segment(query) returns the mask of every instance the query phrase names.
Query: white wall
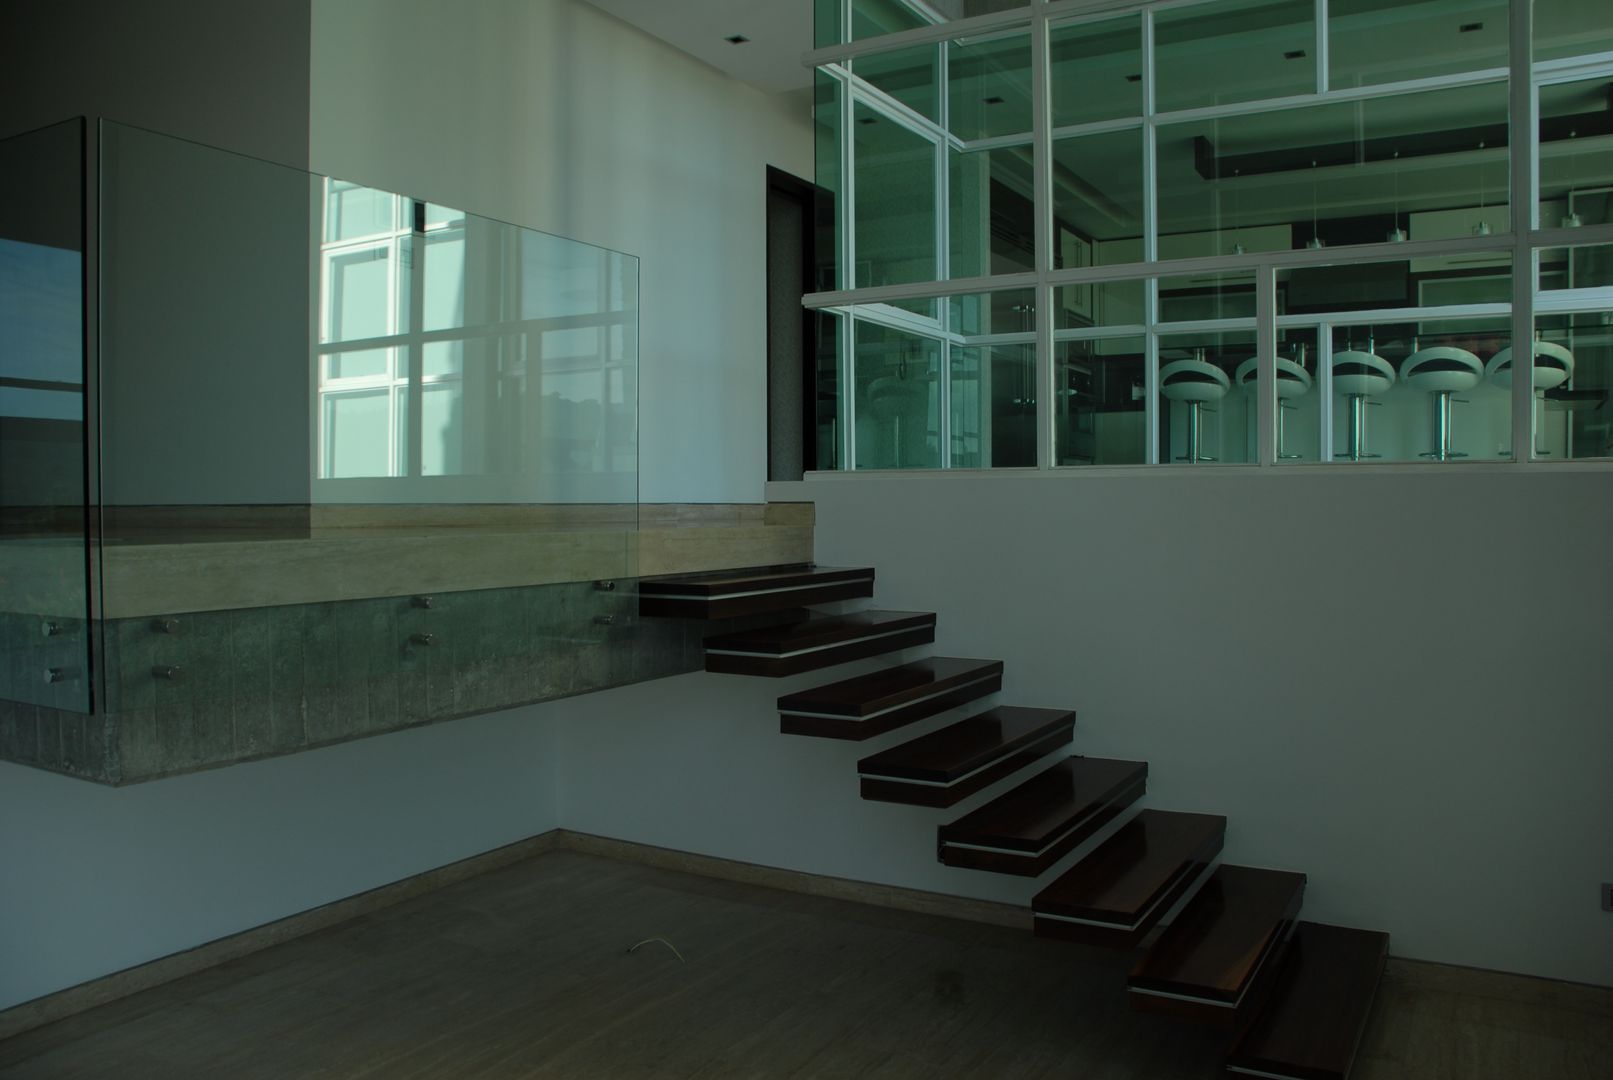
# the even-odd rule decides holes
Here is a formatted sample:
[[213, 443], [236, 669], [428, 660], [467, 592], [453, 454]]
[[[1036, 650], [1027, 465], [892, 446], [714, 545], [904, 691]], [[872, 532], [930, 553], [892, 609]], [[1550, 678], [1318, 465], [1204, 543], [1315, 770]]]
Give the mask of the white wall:
[[765, 477], [765, 168], [769, 163], [801, 176], [812, 175], [810, 112], [751, 89], [578, 0], [314, 0], [310, 156], [312, 169], [626, 252], [641, 258], [640, 498], [645, 501], [759, 501]]
[[[1227, 860], [1307, 871], [1307, 918], [1389, 929], [1396, 955], [1613, 985], [1613, 917], [1598, 910], [1598, 882], [1612, 879], [1613, 733], [1607, 623], [1613, 576], [1604, 538], [1613, 531], [1609, 473], [1506, 475], [1484, 466], [1444, 474], [1156, 473], [1125, 476], [839, 478], [769, 486], [774, 497], [816, 499], [818, 561], [876, 566], [879, 606], [939, 611], [938, 652], [1006, 660], [1005, 703], [1079, 708], [1076, 752], [1150, 761], [1150, 806], [1228, 814]], [[1026, 900], [1036, 886], [935, 865], [933, 827], [950, 814], [859, 802], [854, 761], [903, 737], [892, 734], [864, 747], [778, 735], [774, 698], [812, 677], [779, 684], [703, 674], [580, 700], [564, 714], [559, 816], [568, 827], [756, 862], [984, 897]]]
[[530, 708], [380, 736], [313, 751], [118, 790], [4, 763], [0, 768], [0, 1009], [542, 833], [556, 826], [554, 736], [541, 708]]

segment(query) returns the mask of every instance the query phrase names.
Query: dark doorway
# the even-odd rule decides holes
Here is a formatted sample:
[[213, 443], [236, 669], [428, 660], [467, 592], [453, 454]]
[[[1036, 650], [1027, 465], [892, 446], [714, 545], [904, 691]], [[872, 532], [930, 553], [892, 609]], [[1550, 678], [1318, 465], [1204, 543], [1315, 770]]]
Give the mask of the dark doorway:
[[815, 319], [800, 306], [804, 293], [815, 290], [816, 224], [819, 200], [827, 195], [810, 182], [770, 166], [767, 170], [767, 241], [768, 480], [800, 480], [806, 471], [823, 467], [817, 460], [815, 362], [816, 344]]

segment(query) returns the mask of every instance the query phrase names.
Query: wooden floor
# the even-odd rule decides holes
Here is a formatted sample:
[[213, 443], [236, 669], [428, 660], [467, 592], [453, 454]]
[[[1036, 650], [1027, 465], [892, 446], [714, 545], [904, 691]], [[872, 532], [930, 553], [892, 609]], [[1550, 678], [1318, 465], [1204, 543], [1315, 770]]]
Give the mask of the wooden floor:
[[[1126, 1009], [1127, 958], [1000, 928], [909, 914], [686, 875], [561, 850], [471, 880], [1, 1043], [0, 1078], [183, 1077], [467, 1078], [552, 1077], [1078, 1077], [1084, 1080], [1165, 1080], [1221, 1076], [1222, 1035]], [[1386, 977], [1355, 1078], [1604, 1080], [1613, 1075], [1613, 993], [1543, 984], [1519, 998], [1515, 978]], [[668, 939], [684, 959], [659, 942], [628, 948], [652, 936]]]

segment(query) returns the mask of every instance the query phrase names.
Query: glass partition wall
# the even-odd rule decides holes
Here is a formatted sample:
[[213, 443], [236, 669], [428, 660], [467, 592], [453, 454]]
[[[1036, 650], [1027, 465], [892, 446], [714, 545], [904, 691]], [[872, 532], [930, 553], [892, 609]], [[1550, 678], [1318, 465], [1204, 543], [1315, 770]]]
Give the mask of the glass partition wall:
[[[1613, 33], [1602, 0], [1226, 0], [1005, 2], [816, 0], [818, 182], [833, 194], [836, 243], [806, 304], [820, 314], [818, 458], [842, 469], [1046, 468], [1104, 464], [1529, 461], [1609, 456], [1605, 405], [1613, 374]], [[1532, 340], [1528, 378], [1513, 378], [1513, 346]]]

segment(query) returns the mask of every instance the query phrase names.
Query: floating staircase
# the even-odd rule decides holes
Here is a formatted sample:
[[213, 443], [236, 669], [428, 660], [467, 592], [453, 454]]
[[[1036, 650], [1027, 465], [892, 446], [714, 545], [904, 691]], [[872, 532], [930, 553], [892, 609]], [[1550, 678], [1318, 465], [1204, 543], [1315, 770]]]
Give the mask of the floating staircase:
[[[1388, 934], [1299, 921], [1305, 874], [1218, 863], [1228, 819], [1218, 815], [1147, 808], [1120, 820], [1145, 793], [1149, 768], [1145, 762], [1065, 756], [938, 829], [938, 857], [944, 865], [1035, 878], [1071, 860], [1030, 902], [1036, 936], [1140, 951], [1126, 984], [1131, 1006], [1224, 1027], [1229, 1033], [1228, 1075], [1301, 1080], [1346, 1080], [1366, 1028], [1388, 950]], [[766, 624], [706, 638], [707, 671], [777, 678], [933, 644], [937, 619], [933, 613], [876, 610], [818, 615], [807, 607], [873, 596], [874, 570], [796, 565], [646, 579], [638, 587], [641, 615], [708, 620], [751, 618]], [[1071, 710], [998, 705], [868, 756], [857, 763], [863, 799], [946, 809], [1059, 753], [1073, 738], [1077, 715]], [[1001, 692], [1002, 661], [929, 656], [779, 697], [780, 729], [787, 734], [864, 741]]]

